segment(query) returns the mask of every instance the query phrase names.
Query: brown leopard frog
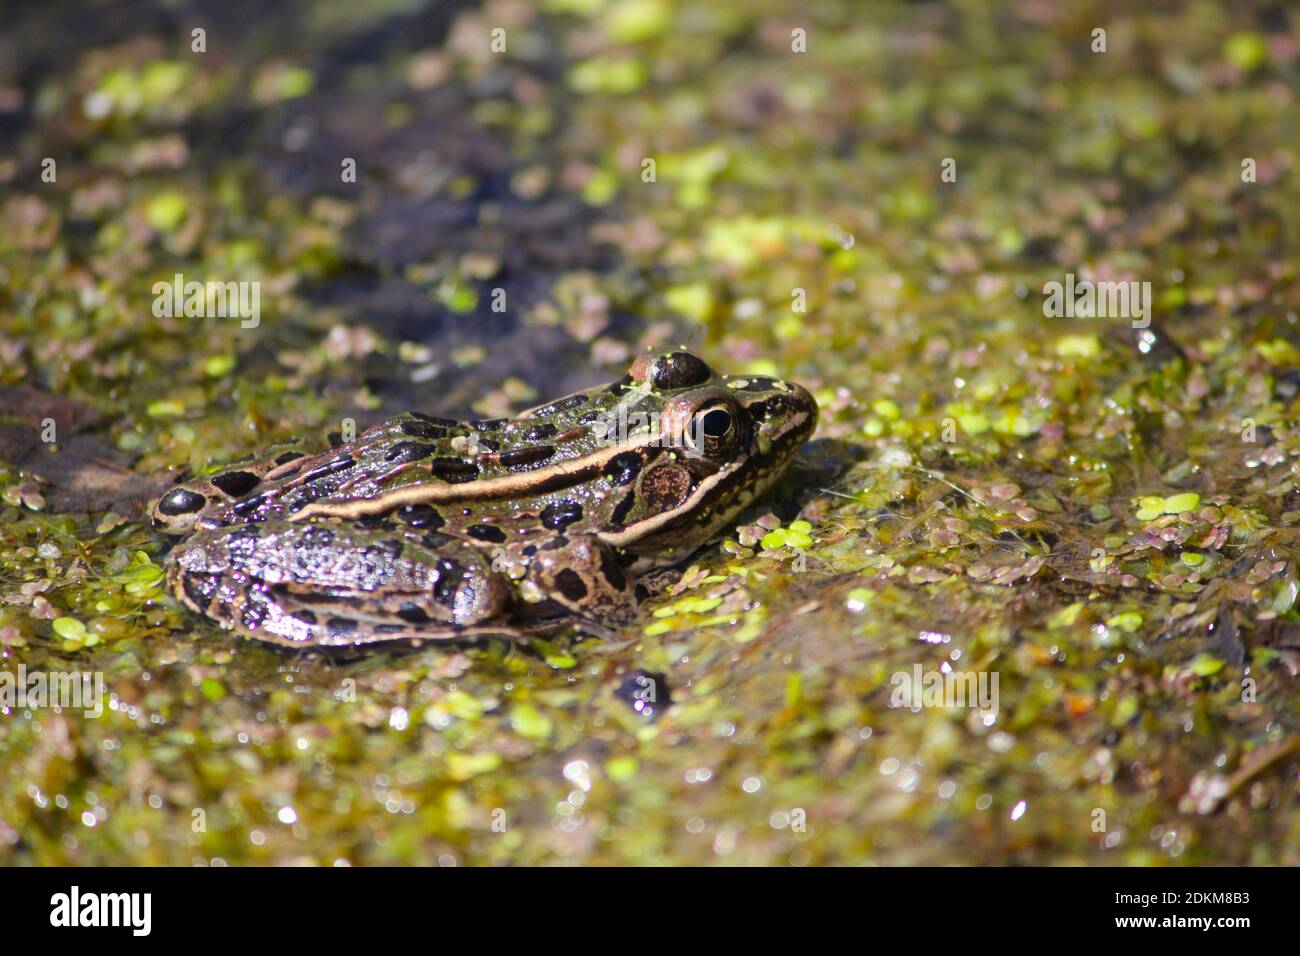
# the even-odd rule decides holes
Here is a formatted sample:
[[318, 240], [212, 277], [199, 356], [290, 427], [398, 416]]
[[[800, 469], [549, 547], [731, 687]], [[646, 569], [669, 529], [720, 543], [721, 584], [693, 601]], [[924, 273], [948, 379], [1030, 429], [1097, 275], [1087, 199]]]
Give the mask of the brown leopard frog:
[[279, 446], [258, 457], [172, 488], [151, 509], [155, 528], [187, 536], [166, 560], [168, 585], [184, 605], [244, 635], [289, 646], [352, 646], [392, 640], [413, 641], [495, 635], [521, 636], [568, 621], [597, 634], [611, 634], [632, 619], [638, 600], [636, 575], [681, 561], [779, 480], [816, 426], [817, 404], [803, 387], [768, 377], [718, 375], [698, 356], [681, 350], [642, 354], [621, 381], [572, 395], [508, 419], [462, 422], [409, 412], [370, 428], [346, 445], [335, 437], [331, 447]]

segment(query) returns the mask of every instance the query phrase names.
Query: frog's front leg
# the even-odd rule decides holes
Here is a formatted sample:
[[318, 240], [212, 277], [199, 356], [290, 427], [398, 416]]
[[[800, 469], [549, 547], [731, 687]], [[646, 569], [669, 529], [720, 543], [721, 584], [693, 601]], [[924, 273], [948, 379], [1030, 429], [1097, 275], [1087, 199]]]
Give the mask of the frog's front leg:
[[394, 640], [420, 640], [471, 636], [503, 617], [513, 590], [507, 577], [493, 570], [481, 550], [435, 532], [419, 535], [404, 529], [371, 529], [321, 523], [280, 521], [203, 531], [178, 546], [169, 559], [168, 580], [175, 594], [185, 605], [247, 636], [293, 646], [347, 646]]
[[525, 600], [549, 599], [567, 610], [605, 636], [615, 633], [635, 617], [638, 602], [634, 582], [620, 561], [617, 550], [594, 535], [558, 535], [541, 545], [533, 557], [521, 590]]

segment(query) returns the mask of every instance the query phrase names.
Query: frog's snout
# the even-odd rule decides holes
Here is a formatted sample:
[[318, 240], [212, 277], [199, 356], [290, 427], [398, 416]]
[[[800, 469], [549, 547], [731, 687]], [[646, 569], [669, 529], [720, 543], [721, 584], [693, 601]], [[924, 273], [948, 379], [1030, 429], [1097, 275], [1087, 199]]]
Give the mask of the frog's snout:
[[802, 421], [801, 440], [805, 440], [813, 434], [818, 423], [819, 407], [813, 395], [804, 387], [796, 383], [788, 383], [792, 403], [801, 413], [799, 417]]

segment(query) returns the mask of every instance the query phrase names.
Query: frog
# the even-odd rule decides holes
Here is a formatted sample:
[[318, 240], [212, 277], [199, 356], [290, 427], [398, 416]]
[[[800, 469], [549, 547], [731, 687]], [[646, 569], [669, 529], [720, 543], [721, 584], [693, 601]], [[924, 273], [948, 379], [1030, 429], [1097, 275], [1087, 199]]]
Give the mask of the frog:
[[348, 442], [341, 435], [284, 443], [195, 479], [178, 481], [148, 511], [155, 529], [179, 538], [164, 561], [167, 588], [183, 606], [244, 637], [288, 647], [359, 648], [390, 642], [469, 640], [491, 635], [521, 640], [565, 626], [606, 638], [632, 623], [648, 593], [644, 579], [689, 557], [781, 482], [817, 425], [818, 405], [807, 388], [772, 376], [719, 374], [697, 354], [680, 347], [638, 354], [623, 378], [502, 418], [463, 421], [409, 411], [370, 427]]

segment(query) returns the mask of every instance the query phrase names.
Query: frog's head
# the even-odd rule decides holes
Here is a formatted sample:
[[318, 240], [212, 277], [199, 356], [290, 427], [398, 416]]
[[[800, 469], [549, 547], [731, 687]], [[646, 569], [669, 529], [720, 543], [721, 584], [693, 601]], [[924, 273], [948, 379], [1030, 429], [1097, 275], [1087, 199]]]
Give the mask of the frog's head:
[[651, 391], [660, 413], [660, 434], [678, 453], [649, 459], [626, 506], [626, 528], [608, 537], [611, 542], [640, 549], [665, 552], [690, 548], [707, 538], [782, 478], [798, 449], [810, 438], [817, 424], [818, 406], [810, 393], [799, 385], [767, 376], [729, 376], [716, 373], [702, 358], [683, 350], [645, 353], [634, 362], [625, 387]]
[[780, 473], [815, 430], [819, 408], [810, 393], [800, 385], [765, 376], [731, 376], [718, 374], [701, 357], [684, 350], [649, 352], [636, 359], [628, 375], [632, 384], [653, 389], [661, 399], [662, 432], [681, 442], [691, 457], [708, 459], [720, 466], [753, 456], [763, 459], [763, 465]]

